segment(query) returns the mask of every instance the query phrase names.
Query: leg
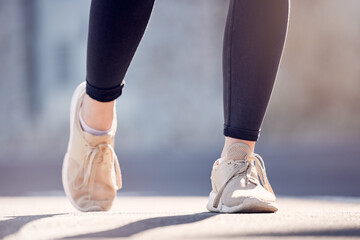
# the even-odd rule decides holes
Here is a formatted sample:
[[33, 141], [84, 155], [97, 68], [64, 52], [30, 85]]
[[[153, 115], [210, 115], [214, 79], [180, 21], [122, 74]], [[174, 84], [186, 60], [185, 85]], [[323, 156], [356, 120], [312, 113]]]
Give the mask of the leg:
[[224, 119], [225, 117], [224, 134], [226, 137], [224, 149], [222, 155], [230, 144], [240, 141], [244, 141], [254, 150], [255, 142], [258, 138], [261, 126], [273, 87], [284, 45], [287, 27], [289, 4], [287, 0], [263, 1], [259, 0], [231, 0], [224, 38], [223, 65]]
[[121, 95], [123, 86], [123, 80], [127, 70], [147, 25], [154, 2], [154, 0], [123, 0], [119, 1], [115, 0], [93, 0], [91, 6], [88, 43], [87, 62], [87, 83], [86, 90], [87, 96], [85, 97], [82, 112], [82, 116], [84, 120], [90, 127], [101, 130], [105, 130], [110, 128], [113, 117], [113, 108], [115, 99]]
[[79, 85], [75, 91], [71, 102], [70, 125], [70, 138], [67, 152], [64, 158], [62, 177], [65, 193], [75, 208], [81, 211], [101, 211], [110, 209], [116, 196], [116, 191], [122, 187], [121, 170], [114, 149], [114, 138], [117, 124], [115, 107], [115, 99], [121, 95], [123, 84], [123, 79], [134, 54], [143, 34], [150, 16], [154, 0], [92, 0], [88, 44], [87, 67], [87, 82]]
[[254, 147], [259, 135], [260, 129], [272, 90], [282, 52], [286, 34], [289, 4], [287, 0], [264, 1], [260, 0], [231, 0], [227, 20], [224, 39], [223, 60], [224, 112], [225, 122], [224, 127], [225, 143], [221, 158], [214, 163], [211, 179], [212, 183], [212, 191], [209, 197], [208, 210], [218, 212], [273, 212], [277, 210], [275, 203], [275, 196], [266, 176], [264, 164], [261, 157], [254, 153]]

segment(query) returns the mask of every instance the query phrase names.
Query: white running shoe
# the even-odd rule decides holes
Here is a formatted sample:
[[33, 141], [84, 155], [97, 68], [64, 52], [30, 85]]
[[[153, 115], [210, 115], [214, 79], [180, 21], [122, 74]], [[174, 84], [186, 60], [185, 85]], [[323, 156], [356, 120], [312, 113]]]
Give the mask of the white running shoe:
[[207, 210], [214, 212], [230, 213], [239, 212], [276, 212], [278, 209], [275, 203], [276, 198], [274, 193], [267, 178], [264, 162], [260, 156], [252, 152], [249, 146], [243, 143], [233, 143], [228, 149], [225, 157], [216, 160], [213, 166], [211, 177], [212, 187], [212, 191], [209, 196], [209, 200], [207, 206]]
[[64, 158], [62, 173], [63, 186], [66, 194], [73, 206], [80, 211], [100, 211], [109, 210], [116, 196], [116, 191], [121, 188], [122, 184], [120, 167], [115, 153], [113, 148], [114, 144], [114, 137], [116, 130], [117, 124], [115, 106], [114, 109], [114, 120], [110, 132], [102, 136], [95, 136], [83, 131], [79, 119], [79, 111], [85, 95], [85, 81], [78, 86], [73, 95], [71, 103], [70, 120], [70, 137], [67, 152]]

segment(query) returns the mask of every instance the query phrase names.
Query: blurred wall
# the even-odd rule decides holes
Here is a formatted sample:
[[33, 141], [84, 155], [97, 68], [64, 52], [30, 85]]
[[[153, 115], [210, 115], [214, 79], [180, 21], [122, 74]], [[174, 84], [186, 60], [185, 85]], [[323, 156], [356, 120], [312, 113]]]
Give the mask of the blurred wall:
[[286, 138], [286, 142], [314, 144], [351, 144], [358, 146], [360, 138], [360, 82], [360, 1], [354, 0], [339, 1], [335, 0], [291, 0], [291, 12], [288, 36], [282, 62], [270, 105], [263, 128], [264, 130], [263, 137], [269, 140], [278, 139], [282, 142]]

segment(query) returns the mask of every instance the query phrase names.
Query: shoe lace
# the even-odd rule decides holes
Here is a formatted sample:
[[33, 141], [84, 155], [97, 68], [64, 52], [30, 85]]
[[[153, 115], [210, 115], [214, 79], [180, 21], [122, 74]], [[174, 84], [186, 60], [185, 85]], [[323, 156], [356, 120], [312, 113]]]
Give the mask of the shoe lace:
[[[246, 185], [250, 182], [255, 184], [259, 184], [260, 179], [260, 183], [264, 188], [266, 190], [273, 194], [274, 194], [273, 190], [269, 182], [266, 174], [266, 170], [264, 162], [260, 155], [255, 153], [251, 153], [246, 155], [245, 160], [236, 160], [228, 163], [233, 164], [233, 169], [229, 176], [228, 180], [224, 184], [219, 190], [214, 200], [213, 204], [214, 208], [217, 208], [221, 198], [223, 192], [228, 182], [236, 176], [245, 174]], [[257, 173], [258, 179], [251, 175], [251, 174], [254, 167], [255, 167]]]
[[74, 189], [78, 190], [91, 180], [91, 185], [93, 185], [95, 175], [92, 176], [92, 173], [95, 173], [97, 164], [93, 164], [95, 163], [96, 156], [100, 156], [98, 155], [101, 154], [101, 148], [106, 148], [110, 150], [112, 157], [114, 161], [115, 168], [116, 182], [116, 189], [120, 189], [122, 184], [120, 167], [119, 164], [117, 157], [113, 148], [110, 144], [100, 144], [94, 147], [90, 146], [89, 145], [85, 157], [85, 161], [88, 160], [88, 162], [87, 166], [84, 166], [83, 180], [80, 184], [76, 185], [75, 184], [76, 181], [74, 181]]

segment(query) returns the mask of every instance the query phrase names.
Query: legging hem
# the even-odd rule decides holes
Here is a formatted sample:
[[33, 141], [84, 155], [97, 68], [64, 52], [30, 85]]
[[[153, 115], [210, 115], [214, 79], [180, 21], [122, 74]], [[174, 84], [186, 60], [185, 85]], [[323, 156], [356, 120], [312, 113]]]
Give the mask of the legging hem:
[[224, 125], [224, 135], [228, 137], [245, 140], [252, 141], [257, 141], [259, 137], [260, 133], [260, 130], [249, 130], [235, 127], [231, 127], [225, 124]]
[[86, 93], [92, 98], [98, 101], [103, 102], [109, 102], [114, 100], [121, 96], [124, 84], [121, 84], [117, 86], [110, 88], [100, 88], [93, 86], [87, 81], [86, 82]]

